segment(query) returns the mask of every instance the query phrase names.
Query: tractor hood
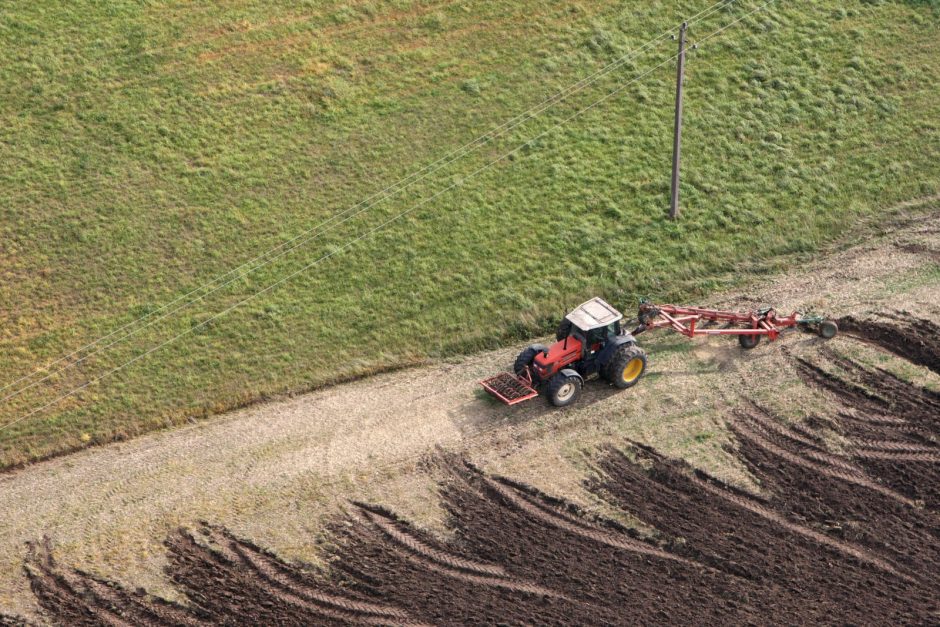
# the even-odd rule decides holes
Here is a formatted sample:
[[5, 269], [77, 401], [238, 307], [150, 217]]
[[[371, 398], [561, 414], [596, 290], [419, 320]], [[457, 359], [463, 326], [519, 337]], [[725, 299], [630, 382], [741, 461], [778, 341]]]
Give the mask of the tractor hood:
[[536, 355], [533, 361], [536, 371], [540, 377], [544, 379], [552, 375], [559, 369], [579, 358], [582, 350], [582, 342], [574, 336], [569, 336], [568, 338], [558, 341], [549, 347], [547, 352], [541, 352]]

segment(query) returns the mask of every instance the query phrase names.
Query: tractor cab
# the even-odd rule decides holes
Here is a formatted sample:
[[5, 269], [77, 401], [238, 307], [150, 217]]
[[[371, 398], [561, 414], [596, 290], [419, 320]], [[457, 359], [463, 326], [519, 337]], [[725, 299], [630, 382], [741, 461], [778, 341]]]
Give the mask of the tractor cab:
[[560, 327], [557, 339], [563, 341], [564, 331], [567, 327], [567, 335], [574, 337], [582, 343], [582, 359], [587, 359], [603, 347], [612, 339], [620, 334], [620, 321], [624, 316], [608, 303], [599, 297], [595, 297], [581, 305], [566, 315], [565, 320]]

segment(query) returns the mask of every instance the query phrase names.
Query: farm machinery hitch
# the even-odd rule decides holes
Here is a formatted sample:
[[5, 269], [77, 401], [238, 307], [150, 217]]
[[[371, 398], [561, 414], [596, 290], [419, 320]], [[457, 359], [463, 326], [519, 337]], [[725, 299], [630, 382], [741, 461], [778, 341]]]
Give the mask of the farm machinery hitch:
[[691, 338], [701, 335], [736, 335], [743, 349], [752, 349], [758, 345], [763, 335], [773, 342], [784, 329], [799, 328], [817, 333], [827, 340], [839, 332], [836, 323], [821, 317], [806, 315], [796, 312], [781, 317], [772, 307], [751, 311], [736, 311], [654, 304], [642, 299], [638, 312], [638, 326], [630, 332], [622, 326], [622, 314], [600, 298], [595, 298], [581, 305], [564, 317], [558, 328], [555, 343], [549, 347], [539, 344], [529, 346], [519, 354], [511, 372], [503, 372], [479, 382], [488, 393], [507, 405], [514, 405], [531, 399], [543, 393], [551, 403], [561, 408], [578, 400], [585, 379], [596, 377], [605, 379], [614, 386], [623, 389], [635, 385], [645, 371], [647, 354], [637, 345], [635, 335], [655, 329], [670, 329]]

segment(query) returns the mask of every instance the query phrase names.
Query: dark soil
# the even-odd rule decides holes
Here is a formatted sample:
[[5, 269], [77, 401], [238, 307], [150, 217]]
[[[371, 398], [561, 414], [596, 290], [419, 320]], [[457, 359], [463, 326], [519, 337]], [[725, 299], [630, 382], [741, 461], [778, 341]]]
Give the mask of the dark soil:
[[824, 351], [830, 362], [839, 366], [842, 374], [828, 371], [805, 359], [796, 358], [799, 373], [807, 383], [833, 393], [845, 406], [845, 410], [838, 413], [835, 424], [831, 426], [854, 443], [852, 453], [855, 463], [886, 486], [915, 501], [934, 513], [940, 510], [940, 394], [911, 384], [882, 369], [871, 369], [830, 352]]
[[859, 319], [852, 316], [842, 318], [838, 321], [839, 331], [875, 344], [906, 359], [940, 373], [940, 327], [929, 320], [916, 318], [902, 312], [895, 314], [882, 314], [883, 317], [888, 317], [895, 322], [889, 322]]
[[[588, 489], [654, 530], [650, 538], [509, 479], [487, 475], [461, 458], [440, 454], [435, 462], [441, 476], [440, 491], [451, 531], [446, 542], [380, 507], [356, 502], [328, 528], [328, 540], [322, 547], [328, 570], [287, 562], [220, 527], [203, 524], [195, 531], [181, 530], [167, 539], [168, 575], [189, 602], [170, 603], [55, 563], [48, 543], [33, 545], [25, 567], [35, 596], [50, 622], [72, 625], [325, 624], [334, 625], [605, 624], [938, 624], [940, 615], [940, 396], [824, 349], [821, 364], [796, 358], [797, 369], [807, 383], [833, 394], [839, 407], [832, 418], [813, 418], [799, 425], [787, 424], [755, 404], [730, 413], [727, 423], [737, 442], [734, 450], [760, 486], [761, 495], [747, 493], [640, 444], [600, 451]], [[843, 443], [837, 452], [825, 443], [834, 431]]]

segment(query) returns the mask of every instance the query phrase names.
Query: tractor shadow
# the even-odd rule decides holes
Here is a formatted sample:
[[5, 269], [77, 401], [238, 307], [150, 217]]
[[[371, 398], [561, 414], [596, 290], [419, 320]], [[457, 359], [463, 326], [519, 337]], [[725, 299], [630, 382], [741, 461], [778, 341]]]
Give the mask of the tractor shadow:
[[596, 379], [585, 382], [580, 399], [571, 406], [563, 408], [554, 407], [543, 395], [513, 406], [508, 406], [491, 397], [482, 389], [474, 392], [474, 397], [447, 412], [450, 418], [462, 435], [470, 436], [504, 427], [518, 427], [536, 420], [550, 419], [554, 416], [560, 416], [606, 401], [616, 395], [629, 392], [629, 390], [619, 390], [605, 381]]

